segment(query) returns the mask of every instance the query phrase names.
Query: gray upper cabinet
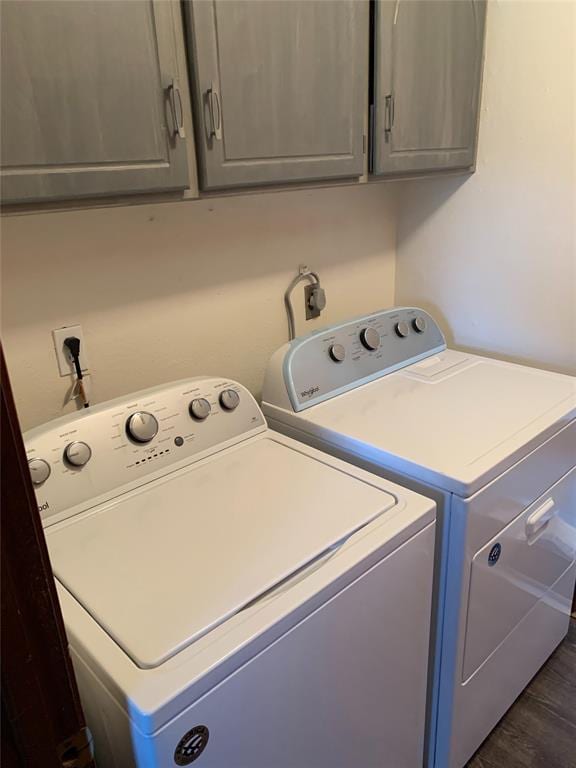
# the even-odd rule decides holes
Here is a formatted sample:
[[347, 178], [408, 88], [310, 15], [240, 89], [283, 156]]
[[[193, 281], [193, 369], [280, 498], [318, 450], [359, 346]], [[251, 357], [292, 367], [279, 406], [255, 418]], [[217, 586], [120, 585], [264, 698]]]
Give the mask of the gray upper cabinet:
[[374, 106], [372, 139], [373, 169], [374, 174], [398, 174], [471, 167], [475, 161], [478, 115], [480, 96], [486, 4], [485, 0], [377, 0], [375, 8]]
[[367, 104], [369, 43], [368, 2], [361, 0], [191, 0], [186, 3], [190, 55], [190, 76], [193, 97], [201, 187], [206, 189], [318, 179], [360, 176], [364, 171], [364, 129]]
[[2, 125], [0, 170], [3, 202], [30, 201], [183, 188], [188, 186], [186, 147], [183, 137], [181, 96], [176, 78], [174, 11], [172, 2], [148, 0], [85, 0], [73, 2], [56, 0], [3, 0], [1, 4], [2, 28], [1, 70]]

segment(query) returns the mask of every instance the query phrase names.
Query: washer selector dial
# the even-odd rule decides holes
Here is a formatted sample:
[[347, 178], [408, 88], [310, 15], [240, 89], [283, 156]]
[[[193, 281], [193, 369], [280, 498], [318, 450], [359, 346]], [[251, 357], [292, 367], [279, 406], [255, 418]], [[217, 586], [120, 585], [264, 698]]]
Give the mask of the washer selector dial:
[[208, 400], [204, 398], [197, 398], [192, 400], [189, 406], [189, 412], [192, 418], [198, 421], [203, 421], [208, 417], [211, 411], [211, 406]]
[[32, 482], [34, 486], [40, 486], [47, 480], [51, 473], [51, 468], [47, 461], [40, 458], [35, 458], [28, 461], [29, 470], [31, 475]]
[[90, 459], [92, 454], [91, 448], [85, 442], [79, 441], [73, 441], [67, 445], [64, 451], [64, 459], [70, 464], [75, 467], [82, 467], [86, 465]]
[[220, 404], [225, 410], [229, 411], [233, 411], [238, 407], [240, 400], [239, 394], [233, 389], [225, 389], [220, 393], [219, 400]]
[[407, 337], [409, 333], [409, 327], [407, 323], [403, 321], [401, 321], [395, 324], [395, 331], [397, 335], [401, 338]]
[[418, 333], [423, 333], [426, 329], [426, 322], [425, 318], [421, 316], [418, 316], [412, 320], [412, 326], [414, 330]]
[[367, 350], [372, 351], [376, 350], [380, 345], [380, 336], [378, 332], [375, 328], [371, 327], [365, 327], [360, 333], [360, 339], [362, 344]]
[[344, 361], [346, 356], [346, 352], [345, 347], [341, 344], [337, 344], [330, 345], [329, 351], [329, 355], [331, 359], [335, 362], [340, 363]]
[[126, 425], [126, 430], [129, 436], [135, 441], [141, 443], [148, 443], [157, 435], [158, 429], [158, 423], [156, 418], [150, 413], [142, 411], [137, 411], [128, 418]]

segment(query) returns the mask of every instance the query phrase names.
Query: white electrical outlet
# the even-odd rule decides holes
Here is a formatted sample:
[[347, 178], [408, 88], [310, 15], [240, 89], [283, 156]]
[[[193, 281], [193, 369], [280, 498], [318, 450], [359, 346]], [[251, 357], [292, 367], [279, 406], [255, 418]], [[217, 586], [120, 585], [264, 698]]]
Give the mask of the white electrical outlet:
[[74, 336], [80, 339], [80, 360], [83, 373], [88, 371], [89, 367], [86, 348], [82, 329], [80, 325], [66, 326], [52, 331], [54, 345], [60, 376], [68, 376], [74, 373], [74, 366], [68, 350], [64, 345], [64, 340], [69, 337]]

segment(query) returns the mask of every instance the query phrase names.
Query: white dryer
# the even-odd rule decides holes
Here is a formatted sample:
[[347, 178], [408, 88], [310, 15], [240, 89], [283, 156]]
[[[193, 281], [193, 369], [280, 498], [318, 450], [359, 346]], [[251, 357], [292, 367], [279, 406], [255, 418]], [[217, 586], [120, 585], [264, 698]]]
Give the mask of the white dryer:
[[263, 410], [272, 428], [430, 496], [438, 502], [435, 586], [434, 683], [430, 690], [427, 762], [439, 768], [459, 768], [464, 765], [567, 632], [576, 572], [576, 382], [574, 378], [447, 349], [442, 332], [430, 314], [415, 308], [396, 308], [330, 327], [289, 343], [276, 352], [269, 365], [263, 391]]
[[436, 505], [430, 500], [269, 430], [254, 398], [240, 384], [217, 378], [197, 378], [143, 391], [59, 419], [24, 435], [77, 678], [100, 768], [163, 768], [195, 764], [202, 768], [404, 768], [419, 768], [423, 756]]

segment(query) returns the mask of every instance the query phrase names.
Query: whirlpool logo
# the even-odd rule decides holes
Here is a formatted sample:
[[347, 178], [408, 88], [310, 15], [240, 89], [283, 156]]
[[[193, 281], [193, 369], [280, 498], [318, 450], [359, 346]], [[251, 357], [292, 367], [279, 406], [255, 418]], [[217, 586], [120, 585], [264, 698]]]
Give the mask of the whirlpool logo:
[[307, 397], [311, 397], [318, 392], [319, 392], [319, 386], [314, 386], [316, 387], [311, 387], [308, 389], [300, 392], [300, 396], [303, 398]]
[[47, 500], [46, 502], [40, 505], [38, 505], [38, 512], [41, 513], [49, 509], [49, 504]]

